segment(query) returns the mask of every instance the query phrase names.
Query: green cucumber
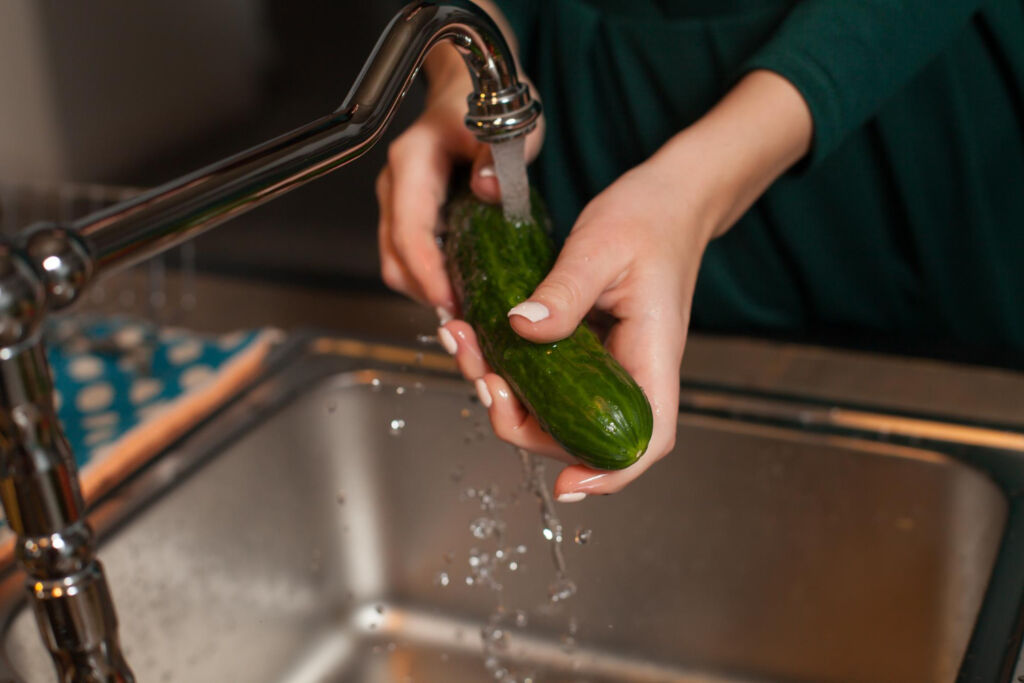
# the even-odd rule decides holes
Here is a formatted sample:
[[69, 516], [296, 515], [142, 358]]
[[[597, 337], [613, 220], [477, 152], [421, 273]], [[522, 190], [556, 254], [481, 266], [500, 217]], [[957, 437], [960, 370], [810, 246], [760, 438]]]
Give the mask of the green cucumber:
[[533, 343], [521, 337], [510, 327], [507, 311], [530, 296], [554, 264], [555, 250], [547, 230], [549, 220], [535, 192], [532, 199], [533, 221], [514, 222], [506, 220], [500, 206], [484, 203], [467, 193], [448, 203], [445, 249], [448, 271], [460, 304], [462, 317], [473, 326], [483, 355], [492, 368], [507, 381], [518, 398], [549, 434], [573, 455], [594, 468], [621, 469], [633, 464], [647, 449], [653, 426], [652, 410], [645, 394], [625, 369], [605, 349], [595, 334], [582, 323], [568, 338], [552, 343]]

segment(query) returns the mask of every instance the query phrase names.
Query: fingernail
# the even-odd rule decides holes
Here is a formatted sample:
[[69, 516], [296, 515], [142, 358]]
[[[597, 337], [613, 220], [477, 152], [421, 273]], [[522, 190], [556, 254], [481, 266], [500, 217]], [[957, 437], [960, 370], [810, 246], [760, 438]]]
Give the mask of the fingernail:
[[483, 178], [494, 177], [496, 173], [494, 166], [490, 164], [481, 166], [478, 170], [478, 175]]
[[508, 316], [518, 315], [534, 323], [541, 321], [549, 317], [550, 313], [547, 307], [542, 303], [530, 301], [526, 301], [517, 305], [508, 311]]
[[587, 497], [587, 493], [577, 491], [573, 492], [563, 493], [557, 497], [557, 501], [561, 503], [573, 503], [582, 501]]
[[600, 484], [604, 479], [608, 477], [608, 473], [598, 473], [576, 482], [575, 487], [578, 489], [591, 489]]
[[482, 378], [475, 381], [475, 386], [478, 398], [483, 405], [487, 408], [491, 407], [492, 403], [492, 399], [485, 381]]
[[438, 338], [445, 350], [451, 355], [455, 355], [458, 348], [456, 340], [450, 332], [444, 327], [438, 327]]
[[441, 325], [445, 324], [453, 319], [453, 315], [443, 306], [439, 306], [434, 309]]

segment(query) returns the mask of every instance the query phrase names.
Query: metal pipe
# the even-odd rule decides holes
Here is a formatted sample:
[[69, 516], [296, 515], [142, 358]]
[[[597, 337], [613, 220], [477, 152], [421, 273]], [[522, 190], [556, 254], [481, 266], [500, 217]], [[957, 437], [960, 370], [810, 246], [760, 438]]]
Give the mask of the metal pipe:
[[17, 535], [16, 556], [25, 573], [29, 597], [43, 639], [54, 660], [60, 681], [102, 681], [110, 683], [129, 683], [135, 680], [120, 651], [116, 615], [102, 566], [95, 556], [92, 530], [87, 521], [72, 452], [60, 428], [53, 402], [53, 385], [43, 343], [38, 333], [21, 352], [0, 360], [0, 494], [9, 525]]

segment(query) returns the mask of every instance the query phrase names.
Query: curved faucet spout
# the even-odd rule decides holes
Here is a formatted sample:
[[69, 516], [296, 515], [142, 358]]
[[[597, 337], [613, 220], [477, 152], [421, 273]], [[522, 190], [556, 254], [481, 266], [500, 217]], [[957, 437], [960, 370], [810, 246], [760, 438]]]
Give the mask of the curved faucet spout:
[[358, 158], [380, 139], [429, 50], [441, 40], [450, 40], [460, 52], [470, 72], [475, 92], [469, 94], [466, 122], [481, 141], [494, 142], [528, 133], [535, 126], [541, 107], [518, 78], [512, 52], [492, 19], [469, 0], [449, 0], [442, 2], [414, 2], [398, 13], [383, 33], [340, 109], [278, 138], [183, 177], [129, 201], [81, 219], [71, 226], [89, 254], [89, 274], [73, 273], [80, 284], [70, 292], [66, 282], [59, 283], [61, 297], [48, 297], [47, 307], [52, 309], [70, 305], [94, 274], [100, 275], [138, 262], [192, 238], [203, 231]]
[[394, 18], [378, 42], [357, 81], [339, 111], [351, 113], [354, 121], [379, 119], [385, 125], [429, 50], [441, 40], [450, 40], [463, 57], [472, 79], [473, 91], [468, 97], [467, 124], [483, 142], [496, 142], [523, 134], [532, 130], [540, 113], [540, 104], [530, 96], [527, 87], [518, 80], [514, 58], [494, 21], [474, 4], [465, 0], [439, 3], [421, 2], [409, 5]]

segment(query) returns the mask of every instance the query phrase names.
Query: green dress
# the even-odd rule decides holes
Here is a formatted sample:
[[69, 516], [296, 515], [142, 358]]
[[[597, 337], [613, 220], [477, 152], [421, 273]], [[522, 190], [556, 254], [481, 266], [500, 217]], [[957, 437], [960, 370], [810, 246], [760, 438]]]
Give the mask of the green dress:
[[1024, 0], [961, 1], [907, 0], [505, 0], [501, 3], [520, 39], [524, 68], [538, 86], [549, 123], [544, 149], [531, 173], [549, 202], [559, 236], [563, 238], [588, 200], [708, 110], [743, 73], [762, 67], [782, 74], [800, 90], [811, 108], [815, 129], [811, 154], [776, 183], [726, 235], [709, 245], [698, 280], [692, 318], [696, 328], [770, 335], [933, 354], [964, 354], [990, 362], [1018, 364], [1024, 356]]

